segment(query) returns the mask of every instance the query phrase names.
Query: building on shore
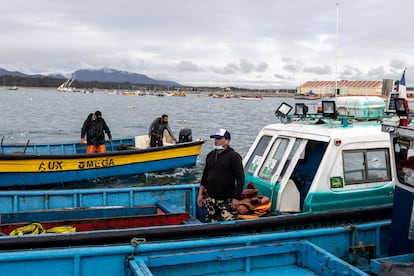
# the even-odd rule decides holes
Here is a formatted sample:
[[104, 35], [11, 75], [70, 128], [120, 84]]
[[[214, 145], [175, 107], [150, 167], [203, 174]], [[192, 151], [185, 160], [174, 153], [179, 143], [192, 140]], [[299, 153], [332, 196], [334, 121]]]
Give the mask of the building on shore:
[[347, 80], [335, 81], [308, 81], [301, 85], [297, 89], [297, 94], [302, 95], [307, 95], [311, 93], [324, 97], [325, 96], [334, 96], [335, 94], [338, 96], [387, 96], [391, 92], [395, 91], [398, 86], [399, 81], [395, 81], [390, 79], [384, 79], [381, 81], [351, 81]]

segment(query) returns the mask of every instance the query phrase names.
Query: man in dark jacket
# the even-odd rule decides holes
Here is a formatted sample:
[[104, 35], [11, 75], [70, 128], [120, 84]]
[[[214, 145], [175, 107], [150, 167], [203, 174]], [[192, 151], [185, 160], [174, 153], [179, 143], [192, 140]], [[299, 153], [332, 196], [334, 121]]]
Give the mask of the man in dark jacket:
[[200, 184], [200, 188], [197, 198], [197, 204], [201, 207], [204, 200], [207, 209], [206, 222], [213, 222], [229, 220], [233, 220], [237, 218], [237, 210], [241, 197], [243, 186], [245, 181], [242, 160], [241, 156], [229, 146], [231, 135], [226, 129], [221, 129], [209, 138], [215, 138], [215, 149], [209, 153], [206, 158], [206, 162]]
[[[105, 121], [102, 117], [102, 114], [99, 110], [94, 113], [89, 114], [82, 127], [81, 132], [81, 143], [87, 143], [87, 153], [106, 152], [105, 140], [104, 131], [108, 137], [110, 142], [112, 142], [112, 138], [111, 133]], [[86, 134], [86, 140], [84, 139]]]
[[160, 117], [156, 118], [151, 124], [149, 128], [150, 146], [150, 147], [163, 146], [163, 135], [165, 130], [167, 130], [172, 139], [176, 142], [178, 142], [177, 141], [172, 132], [168, 124], [168, 115], [165, 114]]

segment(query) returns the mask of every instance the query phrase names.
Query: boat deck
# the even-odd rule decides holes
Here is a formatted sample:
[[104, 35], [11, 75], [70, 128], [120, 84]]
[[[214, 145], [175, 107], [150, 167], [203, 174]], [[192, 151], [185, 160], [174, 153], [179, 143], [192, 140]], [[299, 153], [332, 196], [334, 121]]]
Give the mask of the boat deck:
[[[156, 202], [150, 205], [129, 207], [116, 206], [98, 207], [52, 209], [40, 211], [17, 212], [5, 213], [0, 213], [0, 232], [4, 235], [18, 235], [29, 234], [33, 232], [32, 230], [25, 234], [26, 230], [38, 227], [43, 231], [50, 232], [53, 228], [65, 226], [69, 226], [75, 229], [71, 232], [80, 232], [102, 230], [126, 229], [143, 227], [173, 225], [185, 224], [185, 220], [189, 219], [189, 214], [176, 206], [166, 201], [164, 202]], [[196, 220], [192, 218], [191, 223]]]
[[188, 251], [174, 253], [158, 254], [143, 257], [139, 256], [135, 256], [129, 260], [128, 266], [134, 275], [217, 275], [255, 275], [269, 275], [273, 274], [282, 275], [349, 275], [366, 275], [363, 271], [351, 266], [337, 257], [308, 241], [304, 240], [300, 241], [281, 243], [271, 243], [260, 245], [251, 245], [247, 244], [234, 247], [216, 249], [194, 248]]
[[[15, 154], [38, 155], [69, 155], [86, 153], [86, 145], [78, 142], [74, 142], [50, 144], [33, 144], [28, 141], [24, 144], [1, 144], [1, 149], [0, 154]], [[106, 148], [108, 152], [119, 151], [120, 148], [133, 147], [135, 142], [134, 138], [128, 138], [124, 139], [115, 139], [111, 142], [107, 141], [106, 144]]]

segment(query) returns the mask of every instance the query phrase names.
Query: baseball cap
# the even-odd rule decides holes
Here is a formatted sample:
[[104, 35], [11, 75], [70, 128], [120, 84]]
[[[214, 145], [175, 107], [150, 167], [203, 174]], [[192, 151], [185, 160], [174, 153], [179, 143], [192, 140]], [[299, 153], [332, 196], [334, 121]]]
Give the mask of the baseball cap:
[[210, 135], [210, 138], [220, 138], [224, 137], [225, 139], [229, 139], [230, 141], [230, 137], [231, 137], [229, 132], [225, 129], [222, 128], [218, 130], [219, 131], [212, 135]]

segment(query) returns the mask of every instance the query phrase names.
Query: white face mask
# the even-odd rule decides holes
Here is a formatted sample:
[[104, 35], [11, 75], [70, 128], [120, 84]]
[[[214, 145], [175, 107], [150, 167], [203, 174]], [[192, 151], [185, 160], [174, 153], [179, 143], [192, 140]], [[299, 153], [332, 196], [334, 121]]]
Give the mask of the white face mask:
[[217, 150], [223, 150], [224, 148], [224, 146], [222, 145], [214, 145], [214, 149]]

